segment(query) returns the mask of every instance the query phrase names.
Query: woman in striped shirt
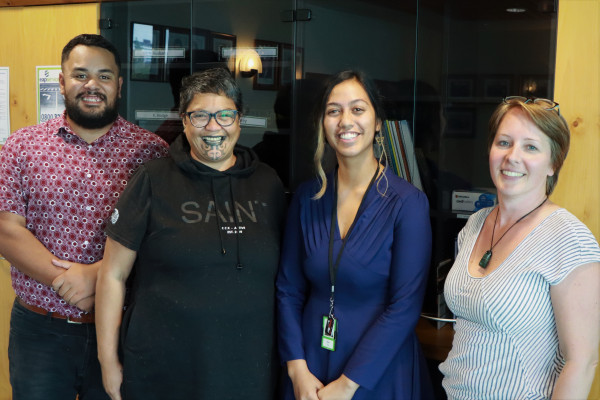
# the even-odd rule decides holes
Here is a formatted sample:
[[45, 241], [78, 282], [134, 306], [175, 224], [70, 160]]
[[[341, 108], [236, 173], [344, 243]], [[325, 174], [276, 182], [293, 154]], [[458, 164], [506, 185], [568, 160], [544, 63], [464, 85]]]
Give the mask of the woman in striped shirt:
[[574, 216], [548, 199], [556, 184], [559, 172], [569, 149], [569, 127], [559, 111], [558, 104], [550, 100], [508, 97], [498, 106], [490, 121], [490, 135], [488, 142], [490, 173], [498, 194], [498, 205], [473, 214], [458, 236], [459, 253], [445, 283], [445, 295], [448, 305], [456, 316], [455, 335], [452, 350], [440, 369], [444, 375], [443, 385], [450, 399], [543, 399], [554, 398], [587, 399], [594, 376], [600, 338], [600, 249], [590, 230]]

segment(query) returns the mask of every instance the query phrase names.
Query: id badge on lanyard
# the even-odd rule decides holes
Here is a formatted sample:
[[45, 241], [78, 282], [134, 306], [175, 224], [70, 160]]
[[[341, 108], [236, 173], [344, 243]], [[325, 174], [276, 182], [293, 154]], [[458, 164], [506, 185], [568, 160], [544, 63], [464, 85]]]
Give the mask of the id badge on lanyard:
[[322, 318], [322, 330], [321, 347], [327, 350], [335, 351], [335, 347], [337, 332], [337, 320], [334, 316], [324, 315]]

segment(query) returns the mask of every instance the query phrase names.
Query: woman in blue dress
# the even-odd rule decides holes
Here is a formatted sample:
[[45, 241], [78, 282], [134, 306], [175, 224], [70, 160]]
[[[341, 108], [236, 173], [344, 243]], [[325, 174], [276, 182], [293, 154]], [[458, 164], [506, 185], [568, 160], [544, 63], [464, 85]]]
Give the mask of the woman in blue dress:
[[[279, 349], [289, 377], [284, 388], [284, 399], [428, 399], [429, 386], [425, 364], [414, 329], [420, 313], [430, 259], [431, 235], [427, 197], [406, 181], [394, 175], [375, 158], [373, 144], [382, 126], [383, 114], [374, 85], [359, 72], [345, 71], [333, 77], [326, 87], [319, 110], [317, 147], [315, 161], [319, 179], [302, 184], [296, 192], [289, 211], [277, 284]], [[338, 166], [327, 175], [321, 167], [326, 143], [335, 151]]]

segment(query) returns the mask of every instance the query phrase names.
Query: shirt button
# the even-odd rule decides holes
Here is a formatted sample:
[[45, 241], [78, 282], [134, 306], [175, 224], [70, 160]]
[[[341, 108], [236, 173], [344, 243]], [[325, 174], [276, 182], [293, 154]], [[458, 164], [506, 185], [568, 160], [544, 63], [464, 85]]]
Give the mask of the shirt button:
[[86, 173], [86, 177], [88, 178], [91, 178], [92, 176], [92, 175], [88, 173], [87, 175]]
[[88, 242], [87, 240], [82, 243], [87, 246], [89, 244], [89, 240]]
[[93, 208], [91, 206], [87, 206], [84, 208], [88, 211], [89, 211]]

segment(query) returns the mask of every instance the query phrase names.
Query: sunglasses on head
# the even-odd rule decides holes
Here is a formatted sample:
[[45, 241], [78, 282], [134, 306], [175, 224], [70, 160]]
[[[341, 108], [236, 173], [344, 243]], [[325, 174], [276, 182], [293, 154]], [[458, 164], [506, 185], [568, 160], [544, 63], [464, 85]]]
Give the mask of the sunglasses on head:
[[556, 110], [560, 116], [560, 111], [559, 104], [551, 100], [543, 98], [530, 98], [522, 96], [508, 96], [503, 99], [503, 103], [510, 104], [515, 102], [519, 102], [525, 104], [529, 103], [533, 103], [542, 106], [546, 110]]

